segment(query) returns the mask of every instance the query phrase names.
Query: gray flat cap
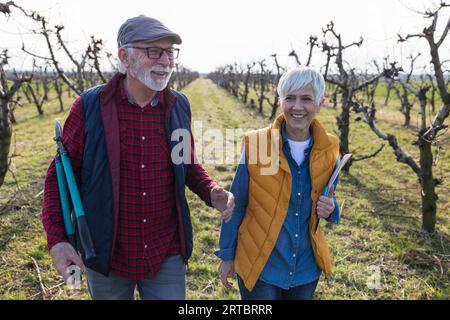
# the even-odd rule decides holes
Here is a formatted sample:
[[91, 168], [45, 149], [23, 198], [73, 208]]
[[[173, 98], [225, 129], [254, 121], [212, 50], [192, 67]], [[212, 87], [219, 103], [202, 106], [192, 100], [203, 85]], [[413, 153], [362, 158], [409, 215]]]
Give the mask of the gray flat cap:
[[118, 32], [117, 40], [119, 48], [123, 46], [132, 42], [141, 41], [156, 41], [160, 39], [167, 38], [171, 38], [174, 44], [180, 44], [182, 43], [180, 36], [170, 30], [163, 24], [159, 21], [153, 18], [142, 15], [128, 19], [128, 20], [123, 23]]

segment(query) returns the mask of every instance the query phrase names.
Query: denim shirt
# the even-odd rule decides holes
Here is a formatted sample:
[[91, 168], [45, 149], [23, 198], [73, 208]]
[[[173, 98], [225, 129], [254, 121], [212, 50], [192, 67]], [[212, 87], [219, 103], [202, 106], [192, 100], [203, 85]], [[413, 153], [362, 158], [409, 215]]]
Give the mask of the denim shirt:
[[[309, 234], [309, 223], [311, 208], [311, 181], [309, 167], [309, 158], [313, 145], [313, 138], [312, 133], [310, 145], [306, 148], [304, 161], [299, 166], [292, 157], [284, 123], [282, 129], [283, 152], [289, 164], [292, 176], [292, 188], [288, 211], [274, 248], [265, 266], [262, 271], [259, 279], [269, 284], [285, 289], [307, 284], [316, 280], [320, 277], [321, 271], [315, 261]], [[249, 187], [249, 178], [244, 149], [231, 186], [231, 191], [235, 197], [235, 207], [232, 218], [228, 223], [222, 223], [219, 244], [220, 249], [214, 253], [224, 261], [234, 260], [239, 226], [242, 222], [246, 211]], [[335, 208], [327, 221], [338, 224], [340, 220], [340, 210], [337, 202], [333, 194]], [[336, 190], [337, 180], [334, 185]]]

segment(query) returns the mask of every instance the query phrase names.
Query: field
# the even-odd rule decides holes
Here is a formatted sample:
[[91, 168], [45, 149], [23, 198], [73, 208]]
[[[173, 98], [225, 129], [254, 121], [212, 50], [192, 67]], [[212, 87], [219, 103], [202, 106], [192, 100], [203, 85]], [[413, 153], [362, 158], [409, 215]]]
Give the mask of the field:
[[[316, 299], [450, 299], [450, 196], [450, 135], [441, 138], [442, 147], [434, 175], [445, 182], [436, 189], [439, 197], [436, 232], [429, 234], [421, 230], [420, 188], [416, 177], [409, 167], [397, 162], [388, 144], [377, 157], [353, 164], [350, 174], [342, 175], [336, 194], [342, 209], [341, 225], [327, 225], [325, 229], [334, 259], [334, 275], [332, 279], [321, 278], [316, 295]], [[72, 291], [66, 288], [52, 266], [46, 247], [46, 240], [40, 220], [43, 183], [45, 172], [56, 150], [52, 138], [55, 118], [65, 119], [67, 113], [59, 113], [57, 102], [53, 101], [44, 107], [44, 116], [35, 116], [36, 110], [26, 105], [16, 111], [17, 123], [14, 127], [12, 167], [0, 192], [0, 299], [89, 299], [86, 289]], [[218, 260], [213, 253], [217, 249], [220, 226], [218, 213], [207, 207], [190, 191], [188, 195], [194, 227], [194, 252], [189, 264], [187, 280], [189, 299], [239, 299], [237, 284], [229, 291], [222, 286], [218, 277]], [[194, 121], [203, 120], [204, 130], [212, 128], [259, 128], [269, 125], [269, 121], [256, 115], [256, 111], [247, 108], [209, 80], [199, 78], [183, 90], [190, 99]], [[379, 129], [397, 135], [399, 142], [414, 158], [418, 159], [418, 150], [412, 143], [414, 138], [413, 131], [403, 128], [398, 101], [392, 100], [389, 106], [381, 106], [377, 114]], [[381, 143], [363, 122], [351, 122], [350, 149], [357, 154], [369, 153], [377, 149]], [[232, 182], [235, 165], [204, 165], [216, 181], [228, 188]], [[340, 110], [325, 106], [318, 117], [330, 133], [338, 134], [335, 118]], [[413, 127], [417, 123], [415, 106], [412, 119]], [[73, 99], [66, 97], [66, 111]], [[384, 98], [380, 92], [380, 106]]]

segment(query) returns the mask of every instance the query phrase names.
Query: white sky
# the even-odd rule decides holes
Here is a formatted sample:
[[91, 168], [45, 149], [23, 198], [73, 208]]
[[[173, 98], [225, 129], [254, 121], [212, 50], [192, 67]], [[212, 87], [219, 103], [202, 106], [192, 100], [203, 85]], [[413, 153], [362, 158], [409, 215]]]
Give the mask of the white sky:
[[[270, 54], [277, 53], [281, 64], [285, 66], [293, 66], [293, 59], [286, 56], [294, 48], [299, 55], [307, 55], [307, 48], [306, 44], [310, 35], [315, 33], [321, 40], [321, 30], [330, 20], [334, 21], [336, 30], [342, 34], [344, 44], [359, 40], [361, 35], [365, 41], [362, 49], [353, 49], [347, 53], [346, 60], [352, 65], [363, 69], [374, 58], [380, 59], [388, 54], [396, 59], [406, 63], [406, 58], [410, 53], [423, 52], [422, 58], [418, 62], [424, 66], [430, 61], [426, 40], [412, 39], [406, 44], [398, 44], [396, 34], [418, 33], [430, 22], [409, 9], [410, 8], [423, 11], [439, 1], [425, 0], [314, 0], [310, 1], [290, 0], [193, 0], [143, 1], [129, 0], [125, 1], [63, 0], [16, 0], [16, 3], [27, 9], [38, 10], [50, 19], [50, 25], [62, 24], [66, 27], [64, 35], [73, 51], [79, 52], [83, 51], [92, 35], [103, 39], [107, 51], [116, 53], [116, 36], [119, 26], [129, 17], [144, 14], [158, 19], [183, 38], [179, 62], [192, 70], [203, 72], [213, 71], [218, 66], [234, 62], [243, 63], [264, 59], [271, 61]], [[20, 50], [22, 39], [29, 50], [46, 55], [45, 47], [40, 35], [28, 35], [31, 25], [14, 13], [8, 21], [4, 15], [0, 15], [0, 48], [8, 47], [13, 58], [10, 64], [18, 69], [30, 67], [30, 60]], [[450, 42], [448, 38], [440, 50], [442, 61], [450, 58]], [[317, 49], [314, 66], [322, 66], [323, 57]], [[446, 10], [442, 16], [439, 31], [449, 15], [450, 10]], [[300, 59], [305, 62], [306, 56]]]

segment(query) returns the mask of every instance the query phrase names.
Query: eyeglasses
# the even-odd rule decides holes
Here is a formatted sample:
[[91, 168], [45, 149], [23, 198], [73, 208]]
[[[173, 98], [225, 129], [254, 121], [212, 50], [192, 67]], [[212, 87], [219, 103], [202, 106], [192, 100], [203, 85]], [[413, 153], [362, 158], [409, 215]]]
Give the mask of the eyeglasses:
[[168, 57], [170, 61], [178, 58], [180, 49], [178, 48], [166, 48], [166, 49], [158, 47], [146, 47], [130, 46], [126, 46], [126, 48], [131, 48], [135, 49], [146, 50], [147, 57], [150, 59], [154, 59], [156, 60], [161, 58], [165, 51]]

